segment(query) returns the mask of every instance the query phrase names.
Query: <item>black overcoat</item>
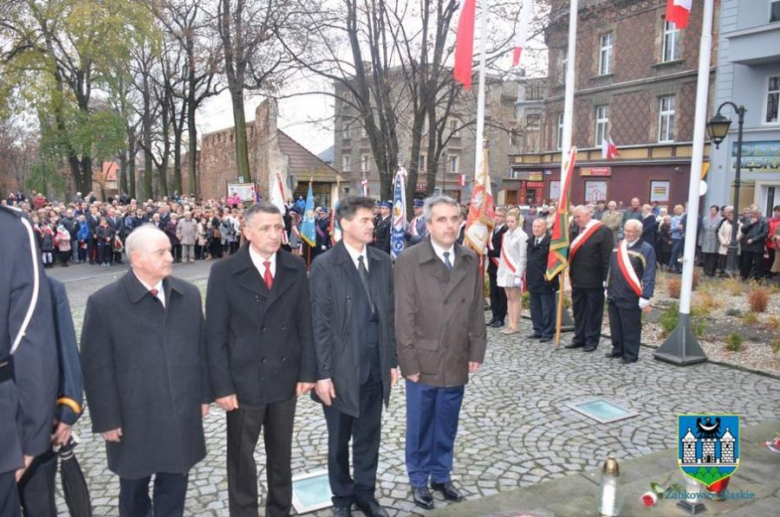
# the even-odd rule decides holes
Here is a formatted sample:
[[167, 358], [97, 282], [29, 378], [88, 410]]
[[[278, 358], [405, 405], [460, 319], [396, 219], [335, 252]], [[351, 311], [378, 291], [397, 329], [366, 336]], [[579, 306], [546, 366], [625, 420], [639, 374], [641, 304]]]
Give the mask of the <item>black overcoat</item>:
[[270, 292], [252, 260], [249, 251], [248, 243], [232, 256], [217, 262], [212, 267], [208, 284], [206, 308], [209, 367], [215, 398], [236, 394], [240, 405], [257, 406], [288, 400], [295, 396], [297, 382], [315, 382], [315, 361], [306, 266], [302, 259], [282, 250], [276, 253], [276, 272]]
[[[317, 355], [317, 380], [329, 379], [333, 381], [336, 394], [332, 408], [354, 417], [359, 417], [360, 395], [360, 347], [358, 331], [359, 323], [354, 316], [355, 310], [353, 306], [358, 290], [363, 289], [357, 269], [342, 241], [312, 263], [311, 290], [315, 344]], [[395, 319], [392, 264], [389, 255], [371, 246], [366, 246], [369, 280], [379, 320], [379, 346], [381, 375], [384, 404], [389, 403], [391, 385], [390, 370], [397, 367], [396, 347], [394, 323]]]
[[186, 474], [206, 453], [200, 405], [211, 400], [205, 356], [204, 323], [200, 292], [194, 285], [171, 276], [163, 282], [166, 304], [164, 309], [130, 270], [122, 278], [94, 293], [88, 298], [81, 340], [82, 364], [85, 390], [94, 433], [101, 433], [121, 427], [123, 435], [120, 442], [107, 442], [108, 469], [124, 478], [138, 479], [157, 472]]

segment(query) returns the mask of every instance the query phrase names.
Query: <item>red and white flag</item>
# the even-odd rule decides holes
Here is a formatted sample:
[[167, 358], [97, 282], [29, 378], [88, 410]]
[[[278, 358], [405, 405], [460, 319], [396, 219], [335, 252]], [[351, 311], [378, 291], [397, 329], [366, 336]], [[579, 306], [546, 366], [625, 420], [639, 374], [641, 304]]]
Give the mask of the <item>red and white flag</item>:
[[693, 0], [667, 0], [667, 5], [665, 17], [666, 21], [674, 23], [678, 28], [682, 29], [688, 26], [689, 17], [692, 6]]
[[456, 38], [455, 61], [453, 74], [456, 81], [461, 83], [466, 90], [470, 89], [472, 82], [472, 66], [474, 39], [476, 4], [476, 0], [462, 0], [461, 9]]
[[466, 186], [466, 174], [459, 174], [458, 177], [458, 187], [462, 188]]
[[515, 36], [515, 43], [513, 55], [513, 67], [518, 67], [519, 65], [523, 49], [525, 48], [527, 39], [532, 10], [533, 0], [523, 0], [523, 4], [521, 10], [518, 30]]
[[605, 137], [602, 142], [602, 158], [609, 160], [615, 159], [619, 155], [618, 150], [616, 146], [613, 141], [609, 137]]

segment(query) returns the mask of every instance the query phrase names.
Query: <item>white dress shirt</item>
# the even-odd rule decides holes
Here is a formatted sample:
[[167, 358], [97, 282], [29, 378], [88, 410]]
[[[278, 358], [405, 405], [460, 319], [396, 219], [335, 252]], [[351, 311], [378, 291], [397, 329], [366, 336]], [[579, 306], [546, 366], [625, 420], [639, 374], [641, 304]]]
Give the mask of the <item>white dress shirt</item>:
[[266, 259], [256, 252], [250, 243], [249, 247], [249, 251], [250, 257], [255, 267], [260, 274], [261, 278], [265, 279], [265, 271], [266, 267], [263, 263], [267, 261], [270, 262], [270, 270], [272, 278], [275, 278], [276, 274], [276, 258], [277, 254], [275, 252], [270, 258]]
[[369, 268], [369, 263], [367, 255], [367, 248], [365, 245], [362, 252], [359, 252], [344, 242], [345, 247], [351, 258], [355, 266], [359, 271], [359, 257], [363, 256], [363, 261], [365, 265], [367, 272]]
[[159, 281], [155, 286], [151, 287], [142, 280], [136, 275], [136, 277], [143, 286], [149, 291], [153, 289], [157, 289], [157, 298], [161, 303], [164, 308], [166, 307], [166, 303], [165, 294], [163, 286], [163, 280]]
[[453, 245], [448, 249], [443, 248], [436, 243], [431, 238], [431, 243], [436, 254], [442, 262], [446, 264], [444, 253], [447, 252], [449, 253], [449, 261], [452, 265], [453, 269], [454, 269], [455, 258], [454, 245]]

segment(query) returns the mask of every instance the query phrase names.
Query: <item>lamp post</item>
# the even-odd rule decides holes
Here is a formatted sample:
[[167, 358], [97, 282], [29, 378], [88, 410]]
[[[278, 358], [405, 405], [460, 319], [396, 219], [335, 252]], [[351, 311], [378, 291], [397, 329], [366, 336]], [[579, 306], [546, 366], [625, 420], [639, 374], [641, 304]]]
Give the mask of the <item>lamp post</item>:
[[741, 173], [742, 144], [743, 134], [744, 116], [747, 110], [743, 105], [738, 106], [729, 100], [720, 105], [715, 116], [707, 124], [707, 128], [710, 138], [718, 149], [720, 144], [727, 136], [731, 121], [720, 113], [725, 106], [731, 106], [738, 116], [737, 150], [734, 186], [734, 199], [732, 217], [732, 231], [730, 243], [727, 254], [726, 271], [731, 275], [736, 275], [738, 271], [737, 256], [738, 246], [737, 241], [739, 210], [739, 197]]

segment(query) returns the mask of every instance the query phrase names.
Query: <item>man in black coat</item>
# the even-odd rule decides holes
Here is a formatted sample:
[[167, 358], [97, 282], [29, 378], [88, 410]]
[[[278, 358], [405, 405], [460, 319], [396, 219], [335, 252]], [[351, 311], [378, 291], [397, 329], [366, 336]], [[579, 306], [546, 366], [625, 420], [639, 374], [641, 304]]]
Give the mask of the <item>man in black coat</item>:
[[492, 318], [487, 325], [496, 328], [504, 327], [507, 311], [507, 301], [505, 289], [497, 285], [497, 274], [500, 258], [503, 237], [507, 230], [505, 223], [506, 213], [506, 208], [500, 207], [495, 210], [494, 220], [495, 225], [488, 248], [488, 270], [490, 290], [490, 302]]
[[555, 294], [559, 287], [558, 275], [551, 281], [547, 281], [545, 276], [547, 265], [551, 238], [547, 231], [546, 218], [539, 217], [534, 220], [532, 227], [532, 234], [528, 240], [527, 247], [526, 285], [530, 295], [530, 308], [533, 332], [529, 337], [533, 339], [538, 339], [542, 342], [549, 342], [555, 333], [556, 309]]
[[100, 433], [106, 442], [109, 469], [120, 477], [119, 517], [147, 516], [153, 510], [149, 492], [150, 477], [154, 475], [154, 515], [183, 516], [188, 471], [206, 455], [202, 420], [208, 412], [208, 404], [212, 399], [208, 382], [203, 315], [199, 290], [193, 285], [172, 276], [171, 242], [161, 230], [145, 225], [134, 230], [127, 240], [127, 251], [133, 269], [115, 282], [95, 292], [88, 298], [81, 340], [82, 364], [85, 390], [89, 406], [93, 432]]
[[653, 247], [642, 239], [643, 224], [636, 220], [628, 220], [624, 226], [624, 238], [618, 245], [611, 255], [608, 288], [610, 330], [613, 349], [605, 355], [609, 358], [622, 358], [623, 365], [637, 362], [640, 347], [641, 329], [641, 312], [650, 312], [650, 300], [654, 293], [656, 266], [656, 256]]
[[246, 210], [244, 234], [249, 243], [227, 259], [215, 263], [211, 271], [207, 293], [208, 348], [209, 368], [216, 401], [227, 413], [227, 468], [230, 515], [238, 517], [258, 517], [258, 482], [254, 452], [261, 430], [264, 434], [267, 463], [268, 490], [266, 516], [290, 515], [292, 500], [291, 461], [293, 428], [297, 397], [313, 388], [315, 379], [315, 358], [306, 267], [302, 259], [280, 249], [284, 225], [280, 210], [273, 204], [259, 204]]
[[[373, 200], [360, 196], [349, 196], [339, 203], [336, 216], [343, 233], [343, 240], [313, 263], [311, 278], [314, 332], [317, 357], [317, 384], [314, 399], [322, 403], [328, 430], [328, 467], [335, 517], [350, 516], [353, 502], [368, 516], [386, 516], [387, 512], [377, 502], [375, 494], [381, 427], [382, 404], [388, 404], [391, 387], [396, 383], [398, 376], [394, 327], [394, 293], [391, 260], [388, 255], [368, 245], [373, 239]], [[354, 469], [354, 478], [350, 471], [349, 456], [349, 441], [351, 440]]]
[[572, 301], [575, 324], [575, 335], [571, 343], [566, 348], [584, 348], [584, 352], [594, 352], [599, 345], [604, 308], [604, 291], [613, 244], [612, 232], [601, 222], [592, 218], [588, 208], [581, 205], [573, 210], [573, 223], [578, 227], [578, 234], [572, 241], [569, 254], [569, 267], [572, 289]]
[[56, 345], [49, 285], [42, 269], [41, 256], [37, 249], [31, 225], [20, 211], [0, 205], [0, 233], [6, 241], [0, 248], [0, 262], [3, 266], [0, 275], [0, 381], [0, 514], [4, 517], [16, 517], [21, 515], [17, 487], [17, 482], [34, 458], [49, 449], [51, 424], [54, 417], [58, 378]]
[[388, 201], [380, 203], [380, 208], [379, 217], [375, 225], [373, 241], [372, 245], [376, 248], [390, 255], [391, 247], [392, 221], [391, 216], [392, 202]]

